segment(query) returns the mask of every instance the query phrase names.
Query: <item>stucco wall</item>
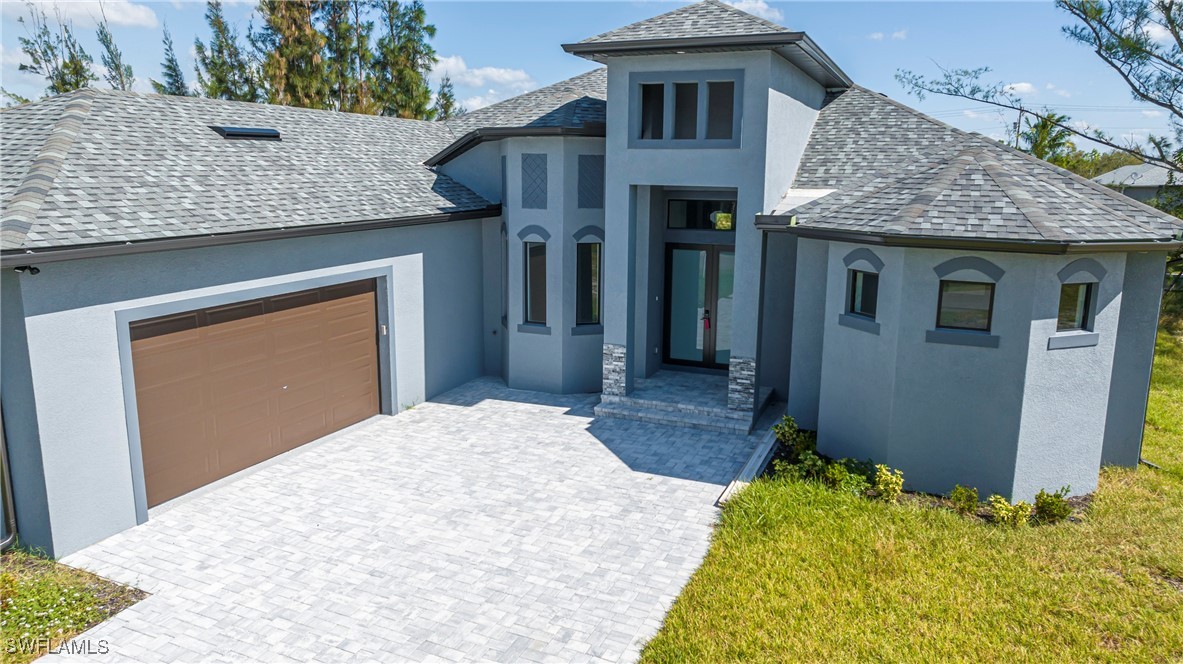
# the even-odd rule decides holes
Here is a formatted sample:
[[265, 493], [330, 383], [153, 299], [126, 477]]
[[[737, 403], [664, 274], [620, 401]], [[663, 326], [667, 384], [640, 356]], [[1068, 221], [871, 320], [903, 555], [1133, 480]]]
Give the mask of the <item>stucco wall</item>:
[[[389, 359], [383, 373], [383, 407], [387, 413], [421, 401], [483, 374], [481, 221], [472, 221], [121, 257], [45, 264], [37, 276], [24, 275], [20, 283], [41, 453], [44, 461], [50, 540], [38, 535], [36, 519], [23, 512], [22, 530], [32, 543], [60, 556], [135, 524], [143, 515], [141, 476], [128, 439], [136, 420], [126, 407], [127, 375], [126, 331], [116, 318], [141, 318], [366, 276], [385, 275], [386, 289], [380, 290], [379, 317], [391, 327], [381, 354]], [[26, 450], [37, 445], [27, 426], [23, 435], [9, 435], [10, 447]], [[10, 298], [4, 297], [5, 318], [10, 317]], [[10, 371], [5, 353], [5, 383]]]
[[[1087, 256], [1075, 255], [1038, 261], [1032, 285], [1033, 305], [1022, 418], [1017, 454], [1013, 494], [1029, 500], [1041, 489], [1053, 491], [1062, 486], [1070, 486], [1073, 494], [1089, 493], [1096, 488], [1109, 400], [1109, 392], [1122, 298], [1126, 254], [1098, 254]], [[1095, 288], [1095, 313], [1092, 331], [1098, 335], [1096, 346], [1049, 349], [1049, 339], [1057, 336], [1056, 323], [1061, 284], [1057, 272], [1080, 260], [1093, 261], [1106, 272]], [[1141, 410], [1132, 404], [1129, 410]]]
[[817, 430], [825, 333], [826, 300], [828, 287], [829, 242], [803, 238], [798, 240], [796, 250], [793, 323], [791, 337], [788, 341], [791, 346], [787, 414], [793, 417], [800, 427], [807, 430]]
[[[603, 233], [604, 209], [578, 207], [578, 155], [583, 154], [603, 154], [603, 140], [594, 138], [552, 138], [522, 137], [501, 140], [507, 167], [507, 195], [502, 207], [509, 242], [508, 259], [508, 325], [507, 382], [510, 387], [560, 393], [596, 392], [600, 390], [602, 334], [575, 334], [576, 234], [590, 226]], [[525, 302], [524, 243], [545, 241], [547, 246], [547, 320], [545, 326], [525, 325]], [[545, 209], [522, 208], [522, 154], [547, 154], [547, 200]], [[601, 315], [605, 316], [608, 297], [603, 297]]]
[[[800, 243], [789, 413], [808, 429], [816, 409], [820, 451], [835, 457], [869, 458], [902, 469], [910, 489], [943, 494], [959, 483], [1015, 499], [1031, 500], [1038, 490], [1070, 485], [1074, 495], [1094, 491], [1109, 418], [1116, 417], [1131, 433], [1144, 414], [1148, 354], [1153, 346], [1152, 319], [1158, 303], [1151, 291], [1159, 286], [1163, 256], [1139, 259], [1140, 265], [1127, 269], [1126, 254], [1048, 255], [875, 247], [804, 240]], [[988, 271], [998, 268], [991, 332], [997, 345], [939, 343], [933, 340], [940, 278], [970, 281], [994, 281], [964, 260], [988, 260]], [[1081, 339], [1080, 333], [1056, 333], [1056, 317], [1062, 280], [1083, 259], [1099, 267], [1094, 320], [1095, 344], [1061, 349], [1048, 340]], [[881, 260], [876, 333], [838, 323], [847, 305], [847, 259], [857, 250], [870, 251]], [[801, 280], [826, 255], [825, 312], [819, 336], [815, 319], [817, 291]], [[1128, 370], [1114, 368], [1115, 351], [1127, 344], [1135, 358]], [[1139, 302], [1136, 314], [1123, 315], [1125, 287]], [[1123, 374], [1124, 386], [1110, 394], [1111, 376]], [[958, 268], [941, 276], [936, 269], [951, 265]], [[1133, 318], [1128, 333], [1118, 322]], [[964, 333], [981, 342], [983, 335]], [[811, 361], [820, 354], [820, 368]]]
[[1165, 271], [1166, 252], [1145, 252], [1126, 254], [1120, 313], [1111, 374], [1109, 399], [1106, 408], [1105, 435], [1101, 463], [1131, 467], [1137, 466], [1140, 457], [1145, 417], [1162, 294], [1162, 277]]

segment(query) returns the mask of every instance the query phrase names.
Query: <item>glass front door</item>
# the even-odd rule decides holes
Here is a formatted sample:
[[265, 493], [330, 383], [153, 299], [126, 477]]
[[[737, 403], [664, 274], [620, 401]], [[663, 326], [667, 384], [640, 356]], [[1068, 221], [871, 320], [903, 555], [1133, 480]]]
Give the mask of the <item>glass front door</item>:
[[734, 249], [729, 246], [669, 244], [666, 253], [666, 296], [664, 361], [668, 363], [721, 368], [727, 367], [730, 360], [734, 268]]

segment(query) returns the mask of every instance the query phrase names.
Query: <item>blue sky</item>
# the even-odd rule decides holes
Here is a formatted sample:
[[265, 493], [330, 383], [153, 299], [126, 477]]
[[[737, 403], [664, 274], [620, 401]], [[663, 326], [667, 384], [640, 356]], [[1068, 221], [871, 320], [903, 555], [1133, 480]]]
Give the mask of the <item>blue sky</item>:
[[[1033, 107], [1049, 106], [1069, 115], [1082, 126], [1097, 127], [1114, 136], [1140, 141], [1149, 132], [1162, 133], [1166, 120], [1162, 112], [1132, 101], [1122, 81], [1085, 48], [1071, 42], [1060, 33], [1068, 18], [1049, 2], [776, 2], [761, 0], [737, 0], [744, 8], [796, 30], [805, 30], [857, 83], [899, 99], [958, 127], [1001, 138], [1014, 117], [968, 101], [935, 97], [921, 102], [905, 93], [892, 76], [901, 68], [931, 73], [938, 67], [993, 67], [995, 79], [1010, 84]], [[449, 71], [466, 106], [474, 108], [581, 73], [596, 65], [564, 53], [559, 44], [574, 41], [673, 9], [684, 2], [472, 2], [426, 1], [429, 19], [439, 29], [434, 45], [441, 59], [437, 72]], [[203, 2], [185, 0], [162, 2], [103, 0], [115, 36], [145, 90], [149, 77], [158, 77], [162, 58], [161, 27], [167, 21], [188, 76], [192, 80], [192, 38], [207, 38]], [[6, 89], [32, 98], [43, 92], [43, 81], [16, 69], [21, 58], [17, 37], [25, 32], [15, 18], [27, 11], [23, 2], [3, 0], [0, 10], [3, 49], [0, 55], [0, 81]], [[98, 45], [94, 35], [95, 1], [59, 2], [62, 14], [73, 21], [84, 46], [98, 62]], [[244, 31], [254, 2], [226, 2], [227, 15]]]

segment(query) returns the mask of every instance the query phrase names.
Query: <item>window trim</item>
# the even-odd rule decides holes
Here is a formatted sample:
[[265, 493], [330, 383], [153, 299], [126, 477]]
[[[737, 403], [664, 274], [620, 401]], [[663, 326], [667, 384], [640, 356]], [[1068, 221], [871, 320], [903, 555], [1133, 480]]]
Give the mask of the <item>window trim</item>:
[[[996, 282], [982, 281], [970, 281], [941, 278], [938, 283], [938, 299], [936, 313], [935, 330], [941, 330], [990, 335], [993, 329], [993, 316], [997, 286]], [[987, 324], [985, 328], [967, 327], [947, 325], [942, 325], [940, 321], [943, 305], [944, 283], [960, 283], [990, 286], [990, 295], [987, 313]]]
[[[692, 70], [645, 72], [634, 72], [629, 74], [629, 98], [628, 147], [644, 149], [656, 148], [675, 149], [736, 149], [741, 147], [744, 80], [744, 69], [722, 69], [718, 70]], [[734, 86], [732, 106], [732, 137], [727, 139], [706, 139], [708, 104], [708, 89], [711, 82], [731, 82]], [[697, 94], [697, 110], [695, 138], [673, 139], [675, 90], [676, 83], [696, 83], [698, 87]], [[641, 138], [642, 117], [641, 88], [645, 84], [662, 84], [664, 92], [662, 138]]]

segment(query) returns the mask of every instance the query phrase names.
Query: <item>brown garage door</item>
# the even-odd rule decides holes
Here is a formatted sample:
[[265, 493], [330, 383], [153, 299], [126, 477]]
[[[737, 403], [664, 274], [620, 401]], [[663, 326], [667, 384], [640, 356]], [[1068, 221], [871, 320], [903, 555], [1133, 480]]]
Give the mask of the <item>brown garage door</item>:
[[136, 322], [131, 325], [133, 365], [148, 505], [155, 505], [378, 413], [379, 409], [375, 282], [369, 280], [298, 292]]

